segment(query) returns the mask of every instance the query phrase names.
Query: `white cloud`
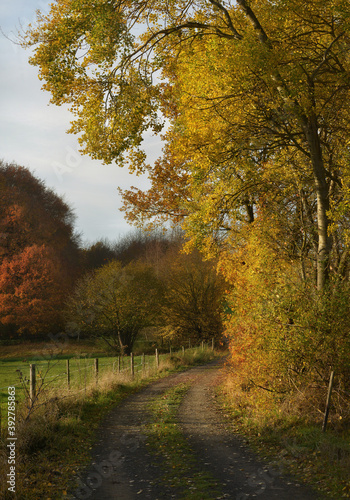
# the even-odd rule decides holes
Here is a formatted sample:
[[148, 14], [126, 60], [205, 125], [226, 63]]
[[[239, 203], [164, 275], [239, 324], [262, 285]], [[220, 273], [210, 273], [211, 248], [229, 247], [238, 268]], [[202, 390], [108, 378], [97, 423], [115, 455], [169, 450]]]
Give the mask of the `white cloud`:
[[[104, 237], [114, 239], [131, 229], [127, 225], [119, 208], [122, 204], [116, 187], [126, 188], [132, 185], [147, 187], [149, 182], [143, 177], [131, 177], [125, 169], [121, 169], [116, 166], [103, 166], [100, 162], [79, 154], [76, 137], [65, 134], [72, 117], [66, 109], [48, 105], [50, 97], [48, 93], [42, 91], [36, 68], [29, 65], [28, 60], [30, 53], [13, 44], [4, 36], [0, 34], [0, 61], [1, 65], [0, 92], [0, 158], [6, 161], [12, 161], [27, 167], [60, 195], [65, 195], [65, 199], [75, 210], [77, 217], [77, 231], [83, 233], [84, 239], [92, 241]], [[2, 2], [0, 8], [1, 30], [13, 40], [19, 28], [34, 22], [36, 9], [46, 10], [50, 2], [42, 0], [13, 0], [9, 2]], [[145, 146], [151, 162], [160, 154], [161, 142], [158, 138], [147, 137]]]

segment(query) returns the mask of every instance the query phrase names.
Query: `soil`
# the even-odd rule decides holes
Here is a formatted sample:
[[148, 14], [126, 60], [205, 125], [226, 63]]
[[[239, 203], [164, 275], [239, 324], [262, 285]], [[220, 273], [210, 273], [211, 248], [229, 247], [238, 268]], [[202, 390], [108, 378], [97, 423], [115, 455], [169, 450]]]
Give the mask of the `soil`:
[[79, 478], [80, 487], [72, 493], [71, 498], [95, 500], [137, 500], [184, 499], [184, 494], [162, 480], [165, 472], [161, 457], [153, 455], [148, 446], [145, 427], [150, 418], [147, 408], [152, 400], [170, 388], [182, 383], [190, 383], [191, 387], [183, 399], [178, 412], [178, 422], [197, 459], [197, 467], [208, 472], [218, 480], [221, 488], [221, 496], [214, 496], [212, 500], [219, 499], [246, 500], [254, 498], [260, 500], [321, 500], [321, 496], [308, 487], [285, 475], [279, 462], [272, 463], [264, 462], [253, 453], [245, 439], [233, 433], [216, 402], [214, 388], [219, 382], [221, 374], [220, 362], [193, 368], [185, 372], [175, 374], [152, 384], [138, 393], [129, 397], [109, 414], [100, 427], [97, 441], [92, 451], [92, 464]]

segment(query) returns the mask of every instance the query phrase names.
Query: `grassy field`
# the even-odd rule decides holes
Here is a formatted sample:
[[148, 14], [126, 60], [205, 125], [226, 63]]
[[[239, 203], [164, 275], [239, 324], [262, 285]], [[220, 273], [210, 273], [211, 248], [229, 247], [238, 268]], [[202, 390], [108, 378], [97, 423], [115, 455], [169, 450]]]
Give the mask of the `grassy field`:
[[[10, 386], [16, 388], [16, 402], [21, 403], [29, 392], [30, 378], [30, 365], [35, 363], [36, 381], [36, 388], [37, 392], [45, 393], [68, 390], [67, 360], [69, 360], [69, 388], [71, 392], [84, 393], [91, 384], [96, 380], [95, 359], [98, 358], [98, 379], [101, 380], [116, 372], [127, 373], [131, 371], [130, 357], [123, 357], [109, 356], [102, 350], [98, 350], [95, 345], [87, 343], [75, 343], [71, 342], [64, 348], [53, 348], [44, 343], [25, 343], [20, 345], [0, 346], [0, 424], [4, 429], [7, 412], [8, 390]], [[155, 365], [155, 354], [144, 355], [144, 361], [142, 355], [134, 356], [134, 365], [136, 374], [144, 369], [150, 371]], [[161, 354], [163, 361], [171, 355]]]
[[[67, 368], [67, 360], [69, 360], [70, 386], [75, 389], [82, 388], [90, 383], [95, 376], [95, 368], [94, 361], [95, 357], [77, 357], [65, 356], [60, 359], [54, 358], [46, 360], [35, 362], [37, 385], [40, 386], [43, 382], [47, 385], [56, 386], [68, 385]], [[15, 386], [17, 390], [18, 398], [22, 399], [24, 392], [24, 387], [29, 387], [30, 362], [24, 361], [0, 360], [0, 403], [5, 402], [8, 386]], [[98, 370], [99, 374], [104, 374], [108, 371], [117, 371], [119, 366], [117, 357], [104, 357], [98, 356]], [[130, 357], [122, 357], [120, 360], [120, 367], [121, 371], [130, 369]], [[142, 356], [134, 357], [136, 371], [141, 368]], [[146, 365], [154, 364], [155, 360], [155, 356], [145, 355]]]
[[7, 397], [7, 390], [8, 386], [15, 386], [18, 398], [22, 399], [24, 392], [23, 384], [29, 377], [29, 367], [31, 363], [37, 366], [39, 378], [46, 374], [46, 378], [61, 376], [66, 372], [66, 359], [72, 359], [72, 370], [82, 369], [84, 363], [88, 365], [90, 357], [99, 357], [105, 355], [93, 345], [85, 343], [75, 343], [71, 342], [66, 346], [57, 346], [53, 343], [49, 344], [42, 342], [27, 342], [27, 343], [11, 345], [0, 345], [0, 405]]

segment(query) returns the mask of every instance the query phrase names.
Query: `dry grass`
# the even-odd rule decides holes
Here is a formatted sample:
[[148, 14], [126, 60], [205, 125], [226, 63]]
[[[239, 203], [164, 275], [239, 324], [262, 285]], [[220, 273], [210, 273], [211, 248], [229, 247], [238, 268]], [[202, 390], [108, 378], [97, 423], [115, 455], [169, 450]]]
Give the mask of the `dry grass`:
[[[76, 471], [89, 461], [89, 451], [93, 441], [93, 432], [105, 414], [123, 398], [156, 378], [166, 375], [169, 371], [212, 359], [216, 354], [208, 350], [194, 350], [186, 351], [185, 356], [178, 354], [171, 357], [161, 356], [158, 371], [154, 364], [136, 372], [133, 378], [129, 370], [119, 373], [111, 371], [100, 375], [97, 384], [93, 381], [83, 388], [70, 391], [66, 388], [47, 387], [42, 393], [34, 408], [24, 402], [18, 405], [16, 434], [17, 440], [16, 455], [16, 467], [17, 477], [16, 484], [17, 498], [35, 500], [46, 497], [49, 490], [51, 500], [65, 498], [65, 494]], [[0, 441], [0, 498], [16, 498], [13, 494], [7, 491], [6, 478], [8, 467], [6, 460], [6, 439]]]
[[228, 368], [228, 376], [220, 391], [220, 400], [225, 412], [236, 431], [245, 434], [261, 453], [283, 460], [287, 469], [322, 492], [334, 498], [350, 498], [350, 481], [349, 477], [350, 463], [350, 401], [345, 399], [344, 395], [335, 391], [332, 398], [333, 405], [331, 409], [326, 432], [322, 432], [327, 387], [313, 384], [289, 391], [283, 394], [274, 393], [252, 385], [244, 380], [243, 371], [239, 373]]

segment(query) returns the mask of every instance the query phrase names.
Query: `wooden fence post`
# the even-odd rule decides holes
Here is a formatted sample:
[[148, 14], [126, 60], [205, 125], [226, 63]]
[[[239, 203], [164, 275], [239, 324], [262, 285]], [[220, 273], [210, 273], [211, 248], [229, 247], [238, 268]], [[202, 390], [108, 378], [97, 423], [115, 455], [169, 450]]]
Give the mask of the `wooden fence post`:
[[70, 368], [69, 359], [67, 359], [66, 362], [67, 379], [68, 390], [70, 390]]
[[32, 402], [34, 401], [36, 393], [36, 369], [35, 371], [36, 365], [34, 364], [30, 364], [30, 398]]
[[186, 347], [182, 346], [182, 353], [184, 357], [185, 352], [185, 348]]
[[334, 371], [332, 371], [330, 377], [328, 390], [324, 418], [322, 429], [323, 432], [325, 432], [327, 424], [330, 406], [330, 403], [332, 390], [334, 375]]
[[118, 356], [118, 373], [120, 373], [121, 369], [121, 356]]
[[2, 403], [0, 400], [0, 439], [2, 436]]
[[145, 360], [145, 355], [143, 352], [142, 357], [142, 372], [145, 373], [145, 367], [146, 369]]
[[159, 367], [159, 356], [158, 349], [155, 349], [155, 354], [156, 364], [157, 370]]
[[130, 353], [130, 362], [131, 372], [131, 376], [134, 377], [134, 358], [133, 353]]
[[96, 385], [98, 382], [98, 373], [99, 369], [98, 364], [98, 359], [97, 357], [94, 361], [95, 375], [96, 381]]
[[214, 350], [214, 338], [212, 338], [212, 345], [211, 348], [213, 352]]

